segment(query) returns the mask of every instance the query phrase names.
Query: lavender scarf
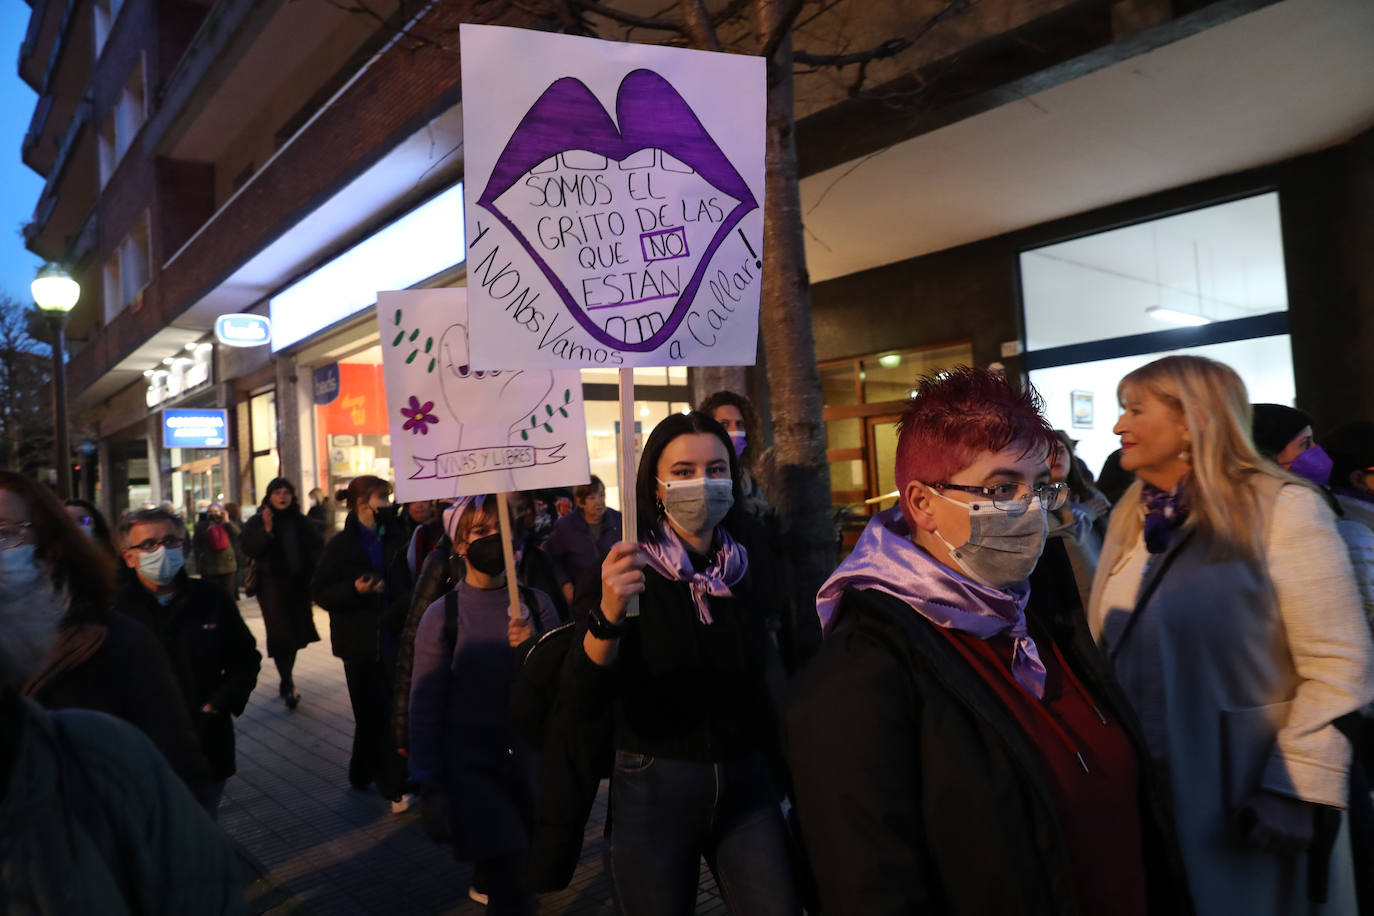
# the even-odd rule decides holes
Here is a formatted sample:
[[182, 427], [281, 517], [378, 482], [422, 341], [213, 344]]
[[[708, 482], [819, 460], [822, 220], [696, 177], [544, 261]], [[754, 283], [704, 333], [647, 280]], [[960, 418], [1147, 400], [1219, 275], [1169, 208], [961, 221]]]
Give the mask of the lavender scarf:
[[1037, 698], [1043, 698], [1046, 672], [1035, 644], [1028, 634], [1025, 611], [1030, 592], [1028, 581], [1004, 591], [979, 584], [940, 564], [910, 540], [908, 524], [897, 507], [878, 513], [867, 525], [853, 551], [820, 589], [816, 600], [822, 627], [827, 631], [845, 588], [870, 589], [896, 597], [936, 626], [968, 633], [984, 640], [1004, 633], [1014, 641], [1012, 676]]
[[1186, 490], [1190, 475], [1184, 474], [1171, 491], [1165, 491], [1148, 483], [1144, 483], [1141, 496], [1146, 513], [1143, 525], [1144, 542], [1150, 554], [1159, 554], [1167, 551], [1173, 533], [1188, 518], [1188, 505]]
[[642, 541], [639, 546], [645, 557], [648, 566], [665, 578], [674, 581], [685, 581], [689, 583], [692, 599], [700, 622], [709, 625], [713, 623], [707, 600], [707, 596], [728, 597], [733, 594], [730, 587], [742, 580], [748, 568], [748, 552], [722, 527], [717, 527], [716, 536], [719, 544], [706, 569], [699, 573], [694, 570], [686, 547], [665, 519], [660, 524], [660, 538], [654, 542]]

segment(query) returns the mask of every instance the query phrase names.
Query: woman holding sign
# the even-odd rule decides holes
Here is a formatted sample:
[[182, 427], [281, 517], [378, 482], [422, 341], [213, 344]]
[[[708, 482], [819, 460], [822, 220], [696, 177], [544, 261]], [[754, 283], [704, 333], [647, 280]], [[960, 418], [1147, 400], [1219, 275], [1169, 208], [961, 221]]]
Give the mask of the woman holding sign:
[[[732, 914], [792, 914], [799, 913], [773, 761], [777, 760], [777, 718], [764, 677], [777, 658], [759, 597], [766, 584], [751, 577], [749, 552], [741, 541], [739, 467], [726, 430], [704, 413], [670, 415], [649, 436], [639, 466], [637, 486], [639, 543], [616, 543], [602, 565], [601, 587], [582, 621], [583, 637], [570, 649], [563, 674], [559, 713], [591, 717], [606, 702], [614, 711], [612, 874], [621, 911], [627, 916], [693, 913], [702, 855], [706, 856]], [[641, 608], [638, 617], [626, 614], [635, 595]]]

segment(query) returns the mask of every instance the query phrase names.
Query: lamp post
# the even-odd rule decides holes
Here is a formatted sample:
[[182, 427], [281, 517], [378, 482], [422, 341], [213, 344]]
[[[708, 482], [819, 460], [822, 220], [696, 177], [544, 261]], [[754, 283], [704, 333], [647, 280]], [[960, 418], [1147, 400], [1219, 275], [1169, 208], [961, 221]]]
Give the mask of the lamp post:
[[59, 495], [64, 499], [73, 497], [68, 436], [67, 401], [65, 370], [65, 325], [68, 314], [79, 300], [81, 286], [60, 266], [49, 264], [41, 269], [31, 285], [31, 293], [36, 304], [48, 321], [52, 332], [52, 382], [55, 438], [54, 446]]

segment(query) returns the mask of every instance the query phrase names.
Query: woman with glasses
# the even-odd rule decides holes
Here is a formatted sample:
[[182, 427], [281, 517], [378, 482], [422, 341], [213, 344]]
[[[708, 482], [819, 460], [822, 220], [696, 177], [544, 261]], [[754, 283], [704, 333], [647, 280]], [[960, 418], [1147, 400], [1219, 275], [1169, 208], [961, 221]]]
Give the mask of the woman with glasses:
[[1038, 395], [984, 370], [961, 368], [923, 379], [901, 422], [894, 469], [900, 493], [898, 506], [874, 516], [851, 554], [821, 589], [817, 602], [827, 640], [802, 676], [787, 715], [788, 756], [795, 785], [796, 813], [826, 914], [969, 913], [1063, 914], [1183, 914], [1189, 911], [1168, 840], [1167, 817], [1144, 761], [1144, 747], [1089, 640], [1067, 561], [1037, 566], [1047, 537], [1047, 514], [1064, 504], [1066, 486], [1051, 482], [1049, 464], [1057, 440], [1042, 417]]
[[1353, 867], [1348, 839], [1335, 835], [1347, 800], [1351, 745], [1336, 722], [1374, 697], [1374, 653], [1344, 545], [1322, 496], [1257, 453], [1251, 439], [1251, 405], [1244, 383], [1226, 365], [1196, 356], [1170, 356], [1129, 373], [1117, 387], [1123, 412], [1115, 427], [1123, 448], [1122, 467], [1139, 477], [1115, 508], [1095, 581], [1088, 615], [1092, 631], [1138, 714], [1151, 752], [1170, 776], [1173, 802], [1192, 898], [1202, 914], [1354, 913]]
[[208, 801], [210, 772], [166, 655], [155, 636], [137, 623], [110, 610], [115, 578], [115, 560], [80, 530], [51, 491], [14, 472], [0, 471], [0, 678], [49, 709], [89, 709], [109, 714], [135, 725], [151, 739], [190, 790], [202, 801]]

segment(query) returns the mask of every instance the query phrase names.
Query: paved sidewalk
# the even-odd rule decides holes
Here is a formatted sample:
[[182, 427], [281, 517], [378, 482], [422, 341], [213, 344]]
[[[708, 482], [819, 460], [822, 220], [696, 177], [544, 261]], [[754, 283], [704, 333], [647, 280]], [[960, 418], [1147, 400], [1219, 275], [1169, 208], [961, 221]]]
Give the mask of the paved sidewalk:
[[[485, 909], [469, 900], [470, 864], [456, 862], [447, 849], [432, 844], [422, 832], [417, 809], [397, 816], [375, 791], [361, 792], [349, 788], [346, 775], [353, 726], [342, 665], [329, 651], [328, 616], [317, 608], [315, 618], [322, 640], [299, 653], [294, 676], [303, 702], [291, 713], [277, 697], [278, 677], [272, 662], [265, 658], [258, 685], [243, 716], [237, 720], [238, 773], [228, 781], [219, 821], [235, 842], [244, 861], [250, 912], [278, 914], [481, 914]], [[589, 820], [582, 860], [568, 890], [541, 897], [539, 913], [595, 916], [616, 914], [604, 865], [605, 785]], [[722, 914], [726, 912], [709, 871], [703, 866], [697, 914]], [[257, 601], [244, 599], [239, 606], [262, 651], [266, 645]]]

